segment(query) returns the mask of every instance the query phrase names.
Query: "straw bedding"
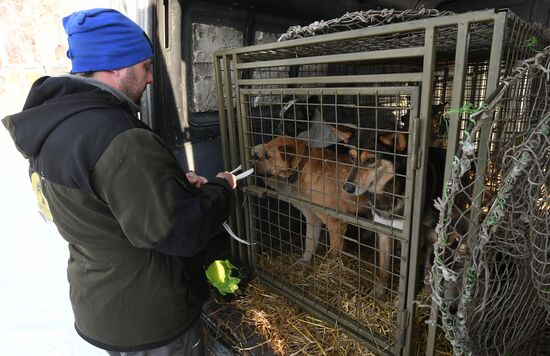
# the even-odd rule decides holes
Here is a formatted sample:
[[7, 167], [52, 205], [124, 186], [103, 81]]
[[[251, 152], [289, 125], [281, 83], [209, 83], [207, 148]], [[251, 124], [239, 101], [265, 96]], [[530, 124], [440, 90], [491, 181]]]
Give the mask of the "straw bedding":
[[[341, 327], [321, 320], [302, 310], [287, 299], [269, 288], [267, 284], [256, 278], [247, 285], [244, 294], [229, 302], [221, 302], [223, 309], [223, 303], [230, 304], [242, 313], [242, 319], [237, 328], [253, 329], [261, 336], [256, 345], [238, 349], [241, 354], [250, 354], [267, 343], [277, 355], [376, 355], [365, 344], [347, 335]], [[326, 305], [333, 307], [345, 316], [357, 321], [361, 327], [390, 340], [395, 339], [398, 304], [398, 297], [391, 294], [382, 301], [372, 297], [370, 293], [373, 284], [359, 281], [362, 277], [371, 278], [374, 274], [371, 267], [367, 264], [352, 268], [358, 261], [346, 256], [334, 260], [322, 258], [317, 259], [312, 266], [296, 265], [297, 256], [289, 255], [272, 257], [262, 256], [257, 263], [263, 274], [269, 273], [298, 288], [304, 296], [314, 298], [325, 298]], [[428, 328], [425, 322], [430, 316], [431, 297], [423, 292], [417, 296], [418, 301], [414, 324], [412, 354], [417, 355], [425, 353]], [[451, 348], [440, 332], [436, 344], [437, 355], [452, 355]], [[381, 346], [369, 346], [382, 352]], [[233, 332], [240, 332], [233, 327]]]

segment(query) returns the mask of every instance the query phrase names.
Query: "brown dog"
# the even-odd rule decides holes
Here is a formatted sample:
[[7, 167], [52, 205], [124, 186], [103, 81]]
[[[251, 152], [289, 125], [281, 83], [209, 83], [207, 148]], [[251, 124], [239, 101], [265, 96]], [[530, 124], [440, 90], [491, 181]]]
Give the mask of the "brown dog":
[[[350, 157], [346, 155], [338, 155], [329, 149], [308, 147], [305, 140], [287, 136], [279, 136], [266, 143], [253, 147], [252, 152], [254, 159], [255, 172], [259, 175], [263, 175], [268, 185], [281, 194], [304, 200], [325, 208], [344, 213], [360, 214], [368, 211], [366, 197], [353, 195], [343, 192], [341, 188], [351, 169]], [[347, 228], [347, 223], [339, 218], [303, 207], [297, 207], [305, 217], [307, 224], [305, 249], [301, 261], [310, 262], [318, 244], [321, 227], [323, 223], [327, 226], [330, 239], [329, 257], [337, 257], [343, 249], [343, 236]]]

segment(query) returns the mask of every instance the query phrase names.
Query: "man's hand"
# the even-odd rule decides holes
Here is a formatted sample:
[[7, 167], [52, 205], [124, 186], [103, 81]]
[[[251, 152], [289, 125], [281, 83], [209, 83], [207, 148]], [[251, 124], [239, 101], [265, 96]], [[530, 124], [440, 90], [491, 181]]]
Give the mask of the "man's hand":
[[216, 176], [224, 179], [228, 182], [232, 189], [235, 189], [237, 184], [237, 181], [236, 176], [226, 171], [224, 172], [219, 172]]
[[186, 173], [186, 176], [189, 182], [198, 188], [199, 188], [204, 184], [208, 182], [208, 181], [205, 177], [197, 175], [192, 171], [190, 171]]

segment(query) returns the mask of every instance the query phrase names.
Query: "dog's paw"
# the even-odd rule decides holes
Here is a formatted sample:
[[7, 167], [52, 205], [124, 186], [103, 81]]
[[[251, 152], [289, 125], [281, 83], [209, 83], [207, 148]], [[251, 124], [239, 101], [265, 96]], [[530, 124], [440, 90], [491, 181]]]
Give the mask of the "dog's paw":
[[312, 259], [312, 255], [310, 254], [305, 253], [301, 258], [297, 260], [298, 263], [302, 265], [310, 265]]
[[384, 287], [380, 285], [377, 285], [374, 289], [374, 293], [376, 298], [380, 299], [384, 297], [386, 295], [387, 291], [388, 290]]

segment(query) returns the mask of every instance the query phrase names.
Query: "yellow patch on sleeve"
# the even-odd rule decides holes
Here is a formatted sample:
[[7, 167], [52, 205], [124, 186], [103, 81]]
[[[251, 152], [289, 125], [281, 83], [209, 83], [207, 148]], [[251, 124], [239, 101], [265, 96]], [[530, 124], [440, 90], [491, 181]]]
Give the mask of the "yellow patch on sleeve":
[[42, 179], [38, 173], [34, 172], [31, 176], [31, 181], [33, 189], [36, 195], [38, 204], [39, 212], [43, 218], [47, 221], [53, 221], [53, 217], [52, 217], [48, 202], [46, 198], [43, 193], [42, 184]]

